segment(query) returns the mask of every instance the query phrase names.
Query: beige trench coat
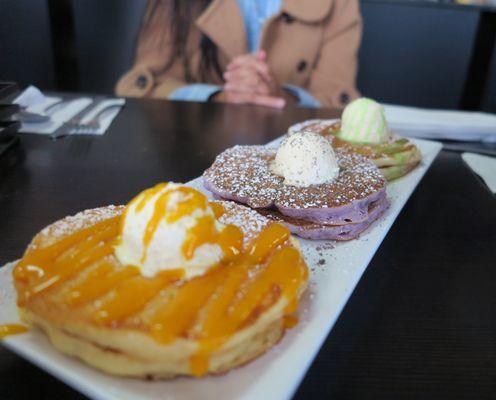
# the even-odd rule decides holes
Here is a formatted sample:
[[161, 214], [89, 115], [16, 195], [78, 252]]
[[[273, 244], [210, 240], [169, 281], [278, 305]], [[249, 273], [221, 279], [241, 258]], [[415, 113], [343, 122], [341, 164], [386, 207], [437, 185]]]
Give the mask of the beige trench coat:
[[[266, 21], [261, 32], [260, 47], [267, 52], [267, 60], [277, 80], [282, 84], [296, 85], [309, 91], [323, 106], [341, 108], [359, 95], [356, 89], [357, 55], [361, 37], [362, 26], [358, 0], [283, 0], [280, 12]], [[162, 23], [152, 22], [150, 28], [139, 36], [134, 67], [120, 79], [116, 87], [116, 92], [118, 96], [167, 98], [175, 89], [193, 82], [186, 82], [182, 61], [178, 60], [167, 70], [163, 69], [170, 57], [171, 46], [167, 45], [168, 27]], [[223, 70], [234, 57], [248, 52], [243, 18], [235, 0], [214, 0], [198, 17], [188, 37], [187, 49], [191, 74], [195, 82], [199, 82], [200, 51], [199, 44], [202, 33], [208, 36], [217, 46], [220, 66]], [[212, 74], [204, 83], [222, 84], [222, 79]], [[159, 8], [156, 12], [166, 12]]]

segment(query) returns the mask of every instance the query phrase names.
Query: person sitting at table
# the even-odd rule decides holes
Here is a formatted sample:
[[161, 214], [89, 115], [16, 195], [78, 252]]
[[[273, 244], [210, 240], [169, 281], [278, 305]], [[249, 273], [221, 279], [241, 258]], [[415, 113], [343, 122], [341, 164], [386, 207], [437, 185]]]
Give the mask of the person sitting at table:
[[198, 0], [194, 1], [174, 0], [149, 0], [138, 37], [134, 66], [118, 81], [116, 92], [119, 96], [164, 98], [189, 101], [216, 101], [234, 103], [247, 103], [279, 108], [291, 103], [309, 107], [323, 106], [341, 109], [350, 101], [359, 96], [356, 88], [357, 54], [361, 37], [362, 26], [358, 0]]

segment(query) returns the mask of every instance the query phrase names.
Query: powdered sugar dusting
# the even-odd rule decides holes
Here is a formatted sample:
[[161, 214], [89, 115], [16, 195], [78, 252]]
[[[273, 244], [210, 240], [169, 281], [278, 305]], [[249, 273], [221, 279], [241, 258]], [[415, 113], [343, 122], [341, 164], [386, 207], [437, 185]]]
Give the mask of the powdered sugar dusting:
[[246, 246], [259, 235], [259, 234], [271, 221], [257, 212], [249, 208], [232, 202], [220, 201], [226, 212], [219, 218], [219, 221], [225, 224], [231, 224], [240, 228], [244, 234], [244, 246]]
[[[71, 234], [77, 231], [93, 225], [99, 222], [116, 216], [122, 213], [125, 207], [123, 206], [118, 206], [111, 205], [107, 206], [83, 211], [72, 216], [68, 216], [44, 228], [36, 237], [36, 242], [41, 239], [46, 246], [56, 241], [60, 238]], [[34, 242], [31, 246], [35, 245]]]

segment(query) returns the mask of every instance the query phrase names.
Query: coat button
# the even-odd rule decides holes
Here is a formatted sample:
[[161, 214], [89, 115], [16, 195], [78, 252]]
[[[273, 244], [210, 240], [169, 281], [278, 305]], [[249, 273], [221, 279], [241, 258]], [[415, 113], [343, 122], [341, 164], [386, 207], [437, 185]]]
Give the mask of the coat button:
[[282, 15], [282, 17], [284, 21], [285, 22], [289, 24], [292, 24], [290, 23], [294, 22], [294, 17], [293, 17], [289, 14], [285, 12]]
[[350, 99], [350, 97], [348, 93], [346, 92], [342, 92], [340, 95], [340, 100], [343, 105], [345, 105], [349, 103]]
[[135, 84], [140, 88], [145, 88], [147, 84], [148, 80], [146, 76], [145, 75], [141, 75], [136, 79]]
[[306, 69], [307, 65], [307, 62], [305, 60], [301, 60], [298, 64], [297, 66], [297, 70], [298, 72], [302, 72]]

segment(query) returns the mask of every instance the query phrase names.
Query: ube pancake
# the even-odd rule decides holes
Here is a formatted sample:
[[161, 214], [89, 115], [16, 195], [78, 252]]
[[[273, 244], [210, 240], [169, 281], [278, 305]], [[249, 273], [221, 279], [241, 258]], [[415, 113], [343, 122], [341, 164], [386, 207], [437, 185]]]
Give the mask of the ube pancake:
[[284, 216], [321, 225], [340, 225], [370, 223], [369, 207], [376, 201], [383, 205], [386, 197], [386, 180], [372, 161], [345, 148], [336, 149], [336, 156], [340, 169], [339, 176], [330, 183], [300, 187], [285, 185], [282, 177], [272, 173], [270, 167], [277, 150], [260, 146], [235, 146], [219, 155], [203, 176], [205, 187], [218, 197], [238, 202], [260, 210], [275, 210]]
[[313, 222], [289, 217], [273, 210], [258, 210], [261, 214], [275, 221], [282, 223], [288, 227], [292, 233], [306, 239], [318, 240], [320, 239], [344, 241], [353, 239], [357, 237], [364, 231], [376, 220], [382, 215], [389, 205], [387, 198], [383, 198], [369, 205], [369, 211], [368, 218], [363, 222], [352, 224], [336, 225], [320, 224]]

